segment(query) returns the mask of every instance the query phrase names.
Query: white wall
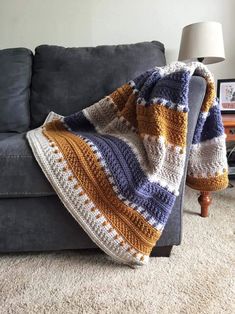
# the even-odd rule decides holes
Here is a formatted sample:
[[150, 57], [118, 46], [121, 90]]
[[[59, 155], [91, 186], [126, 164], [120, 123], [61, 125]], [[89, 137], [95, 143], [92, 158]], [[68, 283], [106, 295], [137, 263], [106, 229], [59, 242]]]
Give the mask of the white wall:
[[223, 23], [226, 57], [226, 61], [215, 65], [209, 66], [217, 78], [235, 78], [235, 40], [234, 24], [235, 0], [0, 0], [0, 48], [23, 46], [33, 49], [39, 44], [55, 44], [67, 46], [91, 46], [103, 44], [131, 43], [153, 39], [162, 41], [165, 45], [166, 49], [167, 61], [170, 62], [177, 59], [182, 27], [193, 22], [213, 20]]

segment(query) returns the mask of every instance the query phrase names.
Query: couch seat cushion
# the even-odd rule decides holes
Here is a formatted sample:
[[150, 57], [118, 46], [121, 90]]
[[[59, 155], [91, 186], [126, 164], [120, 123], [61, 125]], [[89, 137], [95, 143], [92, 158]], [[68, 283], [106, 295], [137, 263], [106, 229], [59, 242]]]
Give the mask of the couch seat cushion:
[[29, 197], [53, 195], [56, 194], [42, 172], [35, 159], [28, 144], [26, 137], [26, 133], [19, 134], [9, 133], [0, 133], [0, 167], [1, 171], [0, 180], [0, 198], [7, 197], [7, 198], [16, 197]]

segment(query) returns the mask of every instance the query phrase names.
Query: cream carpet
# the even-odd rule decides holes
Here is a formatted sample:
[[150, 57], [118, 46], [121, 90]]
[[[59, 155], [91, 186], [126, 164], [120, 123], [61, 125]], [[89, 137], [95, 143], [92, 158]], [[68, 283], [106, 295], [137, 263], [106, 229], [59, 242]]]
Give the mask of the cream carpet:
[[234, 280], [235, 244], [234, 240], [235, 204], [235, 187], [215, 194], [209, 218], [205, 219], [198, 216], [197, 192], [187, 189], [184, 209], [184, 235], [182, 245], [174, 248], [170, 258], [151, 258], [149, 265], [135, 270], [112, 263], [105, 255], [93, 252], [77, 251], [36, 254], [0, 255], [0, 313], [54, 313], [84, 313], [88, 314], [97, 313], [165, 313], [187, 313], [192, 314], [206, 313], [210, 314], [235, 313], [234, 299], [235, 293]]

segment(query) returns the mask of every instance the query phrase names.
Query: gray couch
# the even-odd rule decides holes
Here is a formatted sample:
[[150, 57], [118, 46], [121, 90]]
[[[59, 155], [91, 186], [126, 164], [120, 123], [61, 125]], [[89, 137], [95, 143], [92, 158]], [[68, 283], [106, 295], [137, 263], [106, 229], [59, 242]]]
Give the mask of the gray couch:
[[[43, 45], [36, 48], [34, 56], [30, 50], [23, 48], [17, 48], [0, 50], [0, 217], [0, 252], [36, 251], [70, 249], [95, 248], [94, 244], [68, 212], [62, 204], [40, 169], [33, 156], [25, 136], [27, 130], [41, 125], [49, 112], [53, 111], [59, 114], [67, 115], [86, 107], [108, 94], [122, 84], [138, 75], [142, 72], [154, 66], [163, 66], [165, 62], [164, 47], [160, 42], [153, 41], [129, 45], [107, 46], [101, 46], [94, 48], [67, 48]], [[181, 241], [182, 219], [182, 206], [185, 181], [185, 177], [181, 183], [180, 193], [163, 234], [153, 251], [153, 255], [168, 256], [173, 245], [179, 245]], [[188, 148], [190, 145], [200, 107], [205, 91], [205, 81], [199, 77], [193, 77], [190, 84], [189, 101], [190, 107], [188, 137]]]

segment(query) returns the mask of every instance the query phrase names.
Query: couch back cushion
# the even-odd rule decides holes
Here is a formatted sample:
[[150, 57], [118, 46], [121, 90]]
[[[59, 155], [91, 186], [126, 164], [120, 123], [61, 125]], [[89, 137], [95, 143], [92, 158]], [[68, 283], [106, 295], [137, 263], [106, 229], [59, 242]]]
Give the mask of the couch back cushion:
[[49, 112], [52, 111], [62, 115], [68, 115], [84, 108], [92, 104], [110, 93], [118, 87], [146, 70], [155, 66], [161, 66], [165, 65], [164, 47], [162, 43], [155, 41], [127, 45], [107, 46], [100, 46], [92, 48], [68, 48], [44, 45], [36, 48], [33, 65], [33, 71], [31, 95], [31, 128], [41, 125]]
[[0, 50], [0, 132], [22, 132], [29, 129], [30, 121], [29, 99], [30, 95], [31, 74], [32, 68], [32, 53], [30, 50], [23, 48], [12, 48], [8, 49]]

